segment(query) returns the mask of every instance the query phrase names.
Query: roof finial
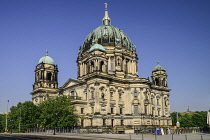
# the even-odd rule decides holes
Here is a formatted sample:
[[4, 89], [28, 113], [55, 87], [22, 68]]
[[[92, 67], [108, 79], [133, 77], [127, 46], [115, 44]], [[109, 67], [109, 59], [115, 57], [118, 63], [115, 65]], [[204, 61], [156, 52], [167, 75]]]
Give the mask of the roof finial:
[[107, 12], [108, 8], [108, 4], [107, 3], [103, 3], [105, 4], [105, 9]]
[[110, 25], [110, 22], [111, 20], [108, 15], [108, 4], [107, 3], [103, 3], [105, 4], [105, 14], [103, 20], [103, 25]]
[[48, 56], [48, 50], [46, 50], [46, 56]]

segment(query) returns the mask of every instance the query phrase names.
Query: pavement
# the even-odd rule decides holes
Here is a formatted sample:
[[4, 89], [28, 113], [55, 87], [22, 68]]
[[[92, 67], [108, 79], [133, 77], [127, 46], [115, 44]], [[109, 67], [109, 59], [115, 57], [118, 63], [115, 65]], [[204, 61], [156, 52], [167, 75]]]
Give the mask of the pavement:
[[50, 133], [16, 133], [10, 134], [0, 133], [0, 137], [2, 135], [14, 135], [25, 136], [29, 135], [44, 136], [52, 137], [54, 139], [56, 136], [59, 140], [59, 136], [60, 138], [75, 139], [94, 140], [133, 140], [210, 140], [210, 133], [189, 133], [185, 134], [163, 135], [155, 135], [143, 134], [145, 135], [139, 134], [140, 135], [132, 134], [91, 134], [67, 133], [58, 133], [55, 135], [54, 135]]

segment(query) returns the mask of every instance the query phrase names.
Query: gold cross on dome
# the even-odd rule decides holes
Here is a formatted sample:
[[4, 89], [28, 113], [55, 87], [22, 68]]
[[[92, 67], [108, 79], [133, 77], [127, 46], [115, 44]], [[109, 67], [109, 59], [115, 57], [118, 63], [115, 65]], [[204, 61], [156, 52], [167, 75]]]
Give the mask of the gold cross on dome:
[[108, 8], [108, 4], [107, 3], [103, 3], [105, 4], [105, 10], [109, 9]]

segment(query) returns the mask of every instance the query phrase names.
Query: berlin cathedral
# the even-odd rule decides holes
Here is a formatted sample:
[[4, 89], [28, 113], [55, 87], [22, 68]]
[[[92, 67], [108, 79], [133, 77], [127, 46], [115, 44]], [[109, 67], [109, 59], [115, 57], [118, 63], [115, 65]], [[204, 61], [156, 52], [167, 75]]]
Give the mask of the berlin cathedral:
[[55, 97], [59, 95], [64, 95], [73, 99], [74, 104], [80, 117], [77, 126], [84, 128], [108, 128], [116, 133], [134, 133], [136, 129], [156, 127], [169, 128], [172, 124], [170, 113], [169, 94], [170, 90], [168, 87], [166, 70], [159, 64], [151, 71], [151, 78], [140, 78], [138, 75], [138, 56], [136, 51], [136, 47], [122, 30], [116, 27], [111, 25], [111, 20], [108, 15], [107, 3], [105, 5], [105, 12], [104, 17], [102, 20], [102, 25], [90, 32], [85, 39], [78, 51], [77, 64], [78, 75], [77, 79], [71, 79], [70, 77], [62, 87], [58, 87], [58, 67], [48, 53], [40, 59], [35, 70], [35, 81], [33, 85], [33, 90], [30, 94], [32, 95], [32, 100], [34, 104], [38, 104], [49, 98]]

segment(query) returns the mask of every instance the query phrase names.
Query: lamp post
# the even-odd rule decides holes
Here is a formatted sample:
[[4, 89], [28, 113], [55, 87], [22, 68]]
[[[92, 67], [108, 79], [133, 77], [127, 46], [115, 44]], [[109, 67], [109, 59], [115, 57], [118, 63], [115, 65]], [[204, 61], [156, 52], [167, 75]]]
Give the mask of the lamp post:
[[180, 124], [178, 120], [178, 111], [176, 115], [177, 115], [177, 124], [176, 122], [177, 130], [177, 134], [179, 134], [179, 130]]
[[5, 124], [6, 122], [5, 127], [5, 132], [8, 132], [8, 119], [7, 121], [8, 109], [9, 101], [8, 99], [7, 108], [6, 116], [6, 120]]
[[20, 133], [21, 121], [21, 106], [19, 110], [20, 111], [19, 122], [19, 131]]

